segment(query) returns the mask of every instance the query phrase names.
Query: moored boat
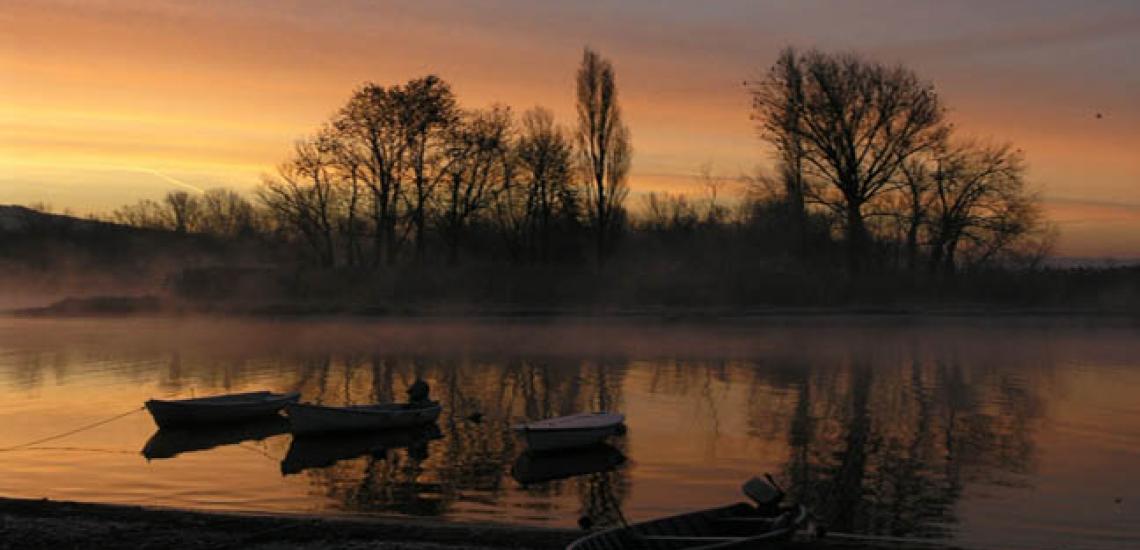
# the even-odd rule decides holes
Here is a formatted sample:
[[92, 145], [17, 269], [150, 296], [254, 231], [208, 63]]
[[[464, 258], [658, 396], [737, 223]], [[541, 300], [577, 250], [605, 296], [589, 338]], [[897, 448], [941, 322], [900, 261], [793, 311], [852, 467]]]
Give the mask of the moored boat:
[[286, 411], [293, 434], [303, 434], [354, 431], [375, 431], [414, 427], [435, 422], [438, 418], [442, 409], [437, 401], [425, 401], [416, 403], [337, 406], [329, 406], [301, 403], [291, 403], [286, 406]]
[[282, 394], [265, 391], [251, 392], [175, 400], [150, 399], [144, 404], [160, 428], [170, 428], [212, 424], [228, 423], [262, 417], [269, 417], [278, 413], [286, 404], [298, 401], [301, 394], [295, 392]]
[[552, 418], [514, 426], [514, 430], [522, 436], [531, 451], [541, 452], [587, 447], [602, 443], [610, 436], [619, 434], [623, 429], [624, 415], [614, 413], [596, 412], [594, 413], [584, 413]]
[[578, 539], [568, 546], [566, 550], [609, 550], [627, 548], [638, 548], [704, 550], [738, 548], [768, 548], [770, 544], [790, 539], [798, 531], [807, 527], [812, 517], [803, 505], [781, 505], [783, 493], [762, 480], [755, 478], [745, 484], [744, 491], [754, 500], [754, 504], [742, 502], [726, 506], [697, 511], [597, 532]]

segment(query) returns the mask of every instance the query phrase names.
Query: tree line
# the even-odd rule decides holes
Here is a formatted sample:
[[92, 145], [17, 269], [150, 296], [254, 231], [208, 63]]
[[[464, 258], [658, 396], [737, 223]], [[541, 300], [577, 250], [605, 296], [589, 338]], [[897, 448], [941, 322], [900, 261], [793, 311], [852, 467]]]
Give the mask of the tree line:
[[558, 125], [550, 110], [538, 106], [518, 115], [509, 107], [463, 108], [448, 83], [433, 74], [391, 86], [365, 82], [318, 130], [298, 142], [274, 175], [266, 176], [252, 198], [220, 188], [199, 195], [173, 191], [160, 202], [146, 200], [114, 211], [112, 219], [126, 224], [233, 238], [257, 236], [287, 246], [309, 263], [325, 268], [369, 269], [471, 260], [521, 264], [603, 265], [652, 251], [685, 262], [694, 248], [784, 259], [804, 265], [831, 265], [852, 274], [890, 270], [942, 276], [962, 269], [1038, 262], [1047, 252], [1052, 234], [1040, 211], [1040, 200], [1026, 181], [1024, 153], [1007, 143], [959, 137], [932, 85], [904, 66], [885, 64], [852, 54], [785, 49], [762, 78], [744, 83], [752, 99], [751, 118], [775, 158], [775, 170], [731, 180], [703, 168], [698, 192], [678, 195], [648, 192], [631, 201], [628, 180], [633, 148], [630, 130], [623, 121], [613, 63], [587, 47], [576, 74], [576, 123], [572, 129]]

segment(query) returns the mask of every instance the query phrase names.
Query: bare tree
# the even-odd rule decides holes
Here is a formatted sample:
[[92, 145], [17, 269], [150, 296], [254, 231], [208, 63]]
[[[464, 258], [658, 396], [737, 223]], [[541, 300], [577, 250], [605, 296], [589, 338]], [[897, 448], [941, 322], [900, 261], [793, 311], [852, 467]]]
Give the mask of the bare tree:
[[396, 228], [398, 213], [398, 201], [401, 194], [401, 176], [406, 167], [409, 144], [403, 132], [398, 115], [399, 107], [395, 92], [373, 83], [367, 83], [356, 90], [335, 120], [334, 125], [343, 135], [354, 143], [345, 153], [364, 156], [360, 163], [364, 169], [359, 174], [371, 195], [372, 221], [374, 228], [373, 253], [373, 264], [377, 265], [385, 261], [395, 262], [397, 242]]
[[408, 154], [408, 162], [411, 173], [411, 187], [405, 195], [416, 246], [417, 259], [422, 259], [426, 244], [426, 230], [428, 218], [428, 207], [436, 186], [449, 173], [447, 164], [450, 159], [443, 152], [448, 130], [459, 119], [456, 101], [449, 85], [438, 77], [432, 75], [409, 82], [395, 91], [397, 110], [396, 114]]
[[550, 261], [556, 225], [576, 222], [578, 214], [578, 195], [572, 184], [573, 148], [563, 131], [554, 124], [553, 115], [547, 110], [539, 107], [524, 113], [522, 120], [522, 134], [516, 146], [516, 155], [519, 165], [521, 182], [524, 187], [521, 196], [521, 238], [523, 245], [534, 258], [544, 262]]
[[1040, 211], [1038, 198], [1028, 191], [1024, 179], [1025, 167], [1022, 151], [1013, 149], [1009, 144], [984, 144], [969, 141], [955, 144], [937, 161], [938, 167], [934, 174], [930, 218], [931, 249], [930, 266], [945, 273], [954, 273], [961, 252], [965, 249], [973, 263], [985, 263], [1017, 245], [1022, 239], [1040, 229]]
[[170, 191], [165, 196], [163, 202], [166, 208], [165, 212], [168, 217], [168, 226], [178, 233], [184, 233], [196, 231], [200, 215], [200, 205], [197, 198], [185, 191]]
[[258, 191], [259, 200], [285, 225], [299, 233], [308, 244], [322, 267], [333, 267], [336, 263], [336, 252], [335, 239], [338, 198], [331, 171], [331, 162], [321, 138], [312, 138], [298, 142], [295, 146], [294, 158], [280, 165], [277, 178], [266, 177]]
[[132, 205], [125, 205], [113, 211], [110, 217], [115, 222], [135, 227], [150, 229], [168, 229], [167, 221], [168, 217], [162, 204], [149, 199], [143, 199]]
[[622, 121], [620, 108], [618, 104], [614, 71], [610, 62], [591, 49], [586, 48], [577, 75], [578, 142], [587, 178], [586, 192], [590, 205], [588, 216], [595, 232], [597, 258], [599, 265], [605, 259], [615, 226], [621, 220], [623, 203], [628, 194], [627, 178], [632, 154], [629, 131]]
[[506, 167], [512, 121], [509, 108], [497, 106], [490, 110], [468, 113], [451, 129], [447, 154], [448, 175], [444, 180], [439, 198], [441, 204], [439, 221], [442, 235], [448, 247], [449, 261], [453, 263], [457, 261], [461, 240], [472, 219], [490, 204], [499, 187], [509, 173]]
[[917, 270], [919, 261], [920, 235], [927, 224], [930, 210], [935, 179], [941, 172], [941, 162], [936, 153], [933, 160], [935, 173], [931, 172], [931, 159], [921, 156], [909, 159], [900, 166], [900, 177], [899, 192], [892, 209], [904, 235], [903, 244], [906, 267], [913, 272]]
[[361, 239], [366, 229], [362, 212], [365, 208], [367, 180], [365, 165], [367, 161], [367, 154], [363, 153], [357, 142], [347, 138], [335, 125], [330, 125], [321, 133], [321, 142], [330, 164], [330, 176], [340, 203], [336, 209], [340, 214], [337, 219], [337, 232], [342, 236], [344, 262], [350, 266], [362, 265], [364, 258]]
[[759, 82], [752, 83], [754, 116], [758, 121], [761, 135], [775, 147], [779, 165], [778, 169], [783, 189], [783, 199], [787, 208], [794, 248], [798, 251], [803, 245], [806, 220], [805, 199], [803, 128], [801, 123], [805, 99], [803, 70], [801, 60], [795, 49], [788, 47], [781, 51], [776, 62], [769, 70], [765, 79]]
[[224, 188], [214, 188], [206, 191], [200, 198], [201, 211], [199, 227], [200, 231], [212, 235], [224, 237], [237, 237], [251, 235], [257, 231], [257, 214], [252, 204], [242, 195], [232, 190]]
[[752, 87], [754, 117], [760, 122], [762, 137], [781, 151], [796, 147], [805, 178], [815, 179], [818, 186], [805, 182], [802, 188], [809, 198], [835, 211], [844, 220], [850, 267], [858, 271], [869, 249], [870, 240], [864, 217], [863, 206], [889, 187], [902, 164], [914, 154], [939, 146], [949, 130], [943, 123], [943, 110], [932, 86], [904, 67], [890, 67], [849, 54], [833, 55], [812, 50], [800, 56], [796, 64], [802, 72], [802, 100], [790, 96], [800, 92], [780, 79], [782, 74], [777, 66], [765, 81]]

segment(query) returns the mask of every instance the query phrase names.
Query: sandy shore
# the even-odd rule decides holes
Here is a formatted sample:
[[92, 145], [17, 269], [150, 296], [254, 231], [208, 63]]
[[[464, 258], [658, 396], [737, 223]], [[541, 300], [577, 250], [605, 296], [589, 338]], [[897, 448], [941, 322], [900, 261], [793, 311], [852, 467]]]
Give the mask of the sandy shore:
[[[312, 550], [386, 550], [395, 549], [440, 550], [462, 548], [485, 549], [509, 548], [526, 549], [559, 549], [581, 535], [582, 531], [491, 524], [446, 522], [413, 518], [368, 518], [201, 512], [169, 509], [42, 500], [0, 498], [0, 549], [52, 548], [85, 549], [127, 548], [136, 549], [203, 549]], [[839, 549], [950, 550], [943, 546], [931, 544], [889, 544], [825, 539], [820, 541], [782, 545], [789, 550]]]

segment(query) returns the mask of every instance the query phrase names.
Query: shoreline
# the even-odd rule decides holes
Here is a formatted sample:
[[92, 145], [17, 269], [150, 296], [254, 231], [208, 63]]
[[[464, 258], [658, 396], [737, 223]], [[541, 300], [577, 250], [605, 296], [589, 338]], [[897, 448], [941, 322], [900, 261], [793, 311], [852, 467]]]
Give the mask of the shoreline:
[[940, 306], [824, 306], [678, 308], [674, 307], [548, 308], [519, 306], [459, 307], [354, 308], [328, 304], [273, 304], [247, 307], [216, 308], [182, 304], [172, 304], [155, 307], [104, 310], [97, 307], [77, 307], [61, 308], [54, 304], [49, 306], [0, 310], [0, 317], [39, 319], [98, 318], [208, 318], [265, 319], [392, 320], [466, 320], [475, 321], [520, 320], [548, 321], [563, 320], [597, 320], [677, 322], [698, 321], [758, 322], [777, 319], [873, 318], [892, 319], [955, 319], [996, 318], [1122, 320], [1140, 321], [1140, 310], [1093, 308], [1005, 307], [980, 304]]
[[347, 515], [329, 516], [256, 512], [215, 512], [159, 507], [0, 497], [0, 548], [66, 547], [70, 548], [149, 547], [204, 548], [519, 548], [527, 549], [561, 548], [582, 534], [575, 530], [485, 523], [444, 521], [410, 517], [362, 517]]
[[[586, 533], [578, 530], [489, 523], [460, 522], [409, 517], [367, 517], [336, 515], [330, 516], [249, 512], [214, 512], [143, 506], [0, 497], [0, 548], [53, 548], [96, 549], [118, 547], [147, 548], [253, 548], [283, 550], [381, 549], [436, 550], [475, 548], [560, 549]], [[954, 548], [937, 541], [927, 543], [825, 539], [808, 542], [790, 542], [780, 547], [795, 550], [836, 549], [950, 550]]]

